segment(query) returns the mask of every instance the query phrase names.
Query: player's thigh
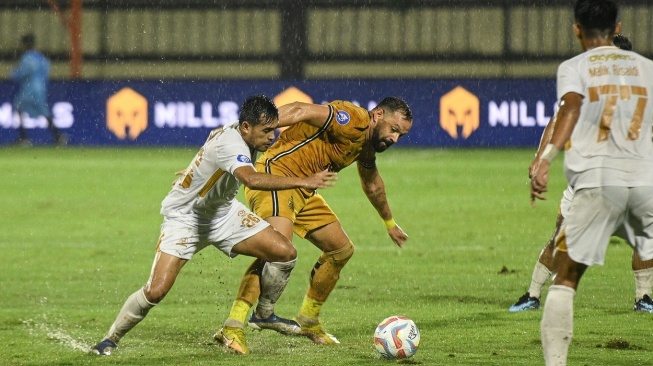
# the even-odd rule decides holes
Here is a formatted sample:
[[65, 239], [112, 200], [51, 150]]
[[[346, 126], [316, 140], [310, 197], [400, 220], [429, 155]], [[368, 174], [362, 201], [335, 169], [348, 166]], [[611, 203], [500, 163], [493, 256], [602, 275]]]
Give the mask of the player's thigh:
[[265, 229], [242, 241], [233, 246], [232, 251], [239, 254], [251, 256], [270, 262], [287, 262], [296, 259], [297, 255], [296, 250], [289, 239], [276, 230], [271, 226], [267, 226]]
[[306, 199], [302, 208], [297, 214], [295, 221], [294, 231], [298, 236], [311, 240], [311, 238], [322, 237], [322, 232], [329, 232], [335, 235], [334, 239], [340, 239], [344, 233], [339, 223], [333, 227], [328, 225], [338, 222], [338, 218], [324, 199], [320, 194], [316, 193]]
[[562, 244], [568, 251], [569, 255], [574, 261], [588, 265], [603, 264], [609, 239], [617, 228], [623, 223], [625, 215], [628, 196], [628, 189], [624, 187], [599, 187], [578, 190], [575, 194], [567, 216], [565, 218], [563, 229], [558, 238], [558, 245]]
[[641, 259], [645, 261], [653, 258], [653, 187], [635, 187], [630, 189], [629, 205], [630, 209], [628, 217], [628, 224], [633, 228], [635, 237], [634, 241], [634, 245]]
[[264, 219], [274, 228], [274, 229], [278, 231], [292, 242], [293, 235], [294, 225], [293, 221], [285, 217], [279, 216], [271, 216]]
[[217, 248], [228, 256], [233, 258], [239, 254], [249, 254], [240, 252], [234, 249], [238, 244], [245, 241], [250, 238], [255, 236], [270, 226], [266, 221], [252, 212], [242, 203], [238, 201], [234, 201], [229, 211], [225, 216], [211, 219], [209, 223], [201, 225], [199, 230], [200, 236], [200, 245], [209, 244]]
[[339, 221], [334, 221], [324, 226], [309, 232], [306, 237], [310, 242], [324, 252], [330, 252], [342, 248], [350, 243], [350, 239], [345, 232]]

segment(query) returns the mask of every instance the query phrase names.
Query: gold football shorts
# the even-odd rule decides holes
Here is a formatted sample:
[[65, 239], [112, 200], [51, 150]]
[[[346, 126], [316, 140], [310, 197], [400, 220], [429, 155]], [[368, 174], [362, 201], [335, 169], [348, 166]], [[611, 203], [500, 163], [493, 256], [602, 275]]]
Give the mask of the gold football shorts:
[[316, 192], [310, 193], [300, 189], [285, 190], [279, 191], [258, 191], [245, 188], [246, 197], [253, 212], [264, 219], [273, 216], [285, 217], [294, 222], [294, 233], [303, 238], [310, 232], [333, 222], [338, 221], [338, 218], [320, 194]]

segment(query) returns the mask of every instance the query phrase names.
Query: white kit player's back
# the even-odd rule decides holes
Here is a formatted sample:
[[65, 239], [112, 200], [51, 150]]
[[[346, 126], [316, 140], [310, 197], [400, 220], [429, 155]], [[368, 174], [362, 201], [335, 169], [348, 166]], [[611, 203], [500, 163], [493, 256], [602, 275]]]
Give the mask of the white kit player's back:
[[653, 108], [653, 62], [635, 52], [622, 50], [611, 45], [592, 49], [562, 63], [558, 72], [558, 99], [570, 91], [582, 95], [583, 99], [580, 116], [570, 140], [570, 147], [565, 156], [565, 168], [570, 184], [577, 188], [584, 188], [608, 185], [627, 186], [649, 185], [653, 180], [653, 146], [652, 139]]

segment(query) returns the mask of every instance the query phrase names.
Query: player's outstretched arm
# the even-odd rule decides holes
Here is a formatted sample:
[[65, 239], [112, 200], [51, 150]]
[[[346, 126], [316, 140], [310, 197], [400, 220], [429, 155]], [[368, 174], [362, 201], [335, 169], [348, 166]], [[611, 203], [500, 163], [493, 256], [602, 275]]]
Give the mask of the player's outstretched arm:
[[377, 211], [383, 220], [387, 229], [388, 234], [396, 245], [402, 247], [409, 236], [396, 223], [393, 218], [387, 199], [384, 182], [373, 160], [364, 162], [360, 160], [357, 163], [358, 172], [361, 182], [362, 188], [370, 202]]
[[330, 187], [334, 185], [337, 179], [337, 173], [325, 170], [305, 178], [293, 177], [286, 177], [257, 172], [252, 166], [243, 166], [238, 168], [234, 171], [234, 175], [242, 184], [251, 189], [268, 191], [275, 190], [280, 190], [300, 188], [311, 190]]
[[293, 102], [279, 107], [279, 127], [283, 127], [292, 125], [296, 123], [303, 122], [307, 123], [318, 128], [323, 126], [329, 118], [331, 112], [328, 105], [322, 105], [297, 102]]

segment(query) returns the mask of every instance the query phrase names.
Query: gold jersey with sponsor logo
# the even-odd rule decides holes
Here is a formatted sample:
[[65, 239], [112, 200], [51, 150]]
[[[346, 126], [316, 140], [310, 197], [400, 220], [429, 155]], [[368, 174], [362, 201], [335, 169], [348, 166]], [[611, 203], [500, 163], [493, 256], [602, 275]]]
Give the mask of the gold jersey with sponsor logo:
[[281, 133], [277, 141], [264, 153], [257, 160], [256, 167], [258, 171], [288, 176], [306, 177], [326, 169], [337, 172], [353, 163], [359, 156], [364, 148], [371, 119], [368, 111], [349, 102], [337, 100], [328, 104], [330, 111], [329, 116], [325, 124], [320, 128], [301, 122], [293, 125]]

